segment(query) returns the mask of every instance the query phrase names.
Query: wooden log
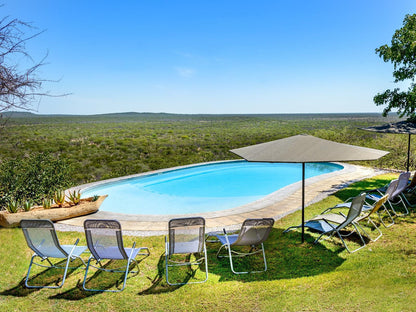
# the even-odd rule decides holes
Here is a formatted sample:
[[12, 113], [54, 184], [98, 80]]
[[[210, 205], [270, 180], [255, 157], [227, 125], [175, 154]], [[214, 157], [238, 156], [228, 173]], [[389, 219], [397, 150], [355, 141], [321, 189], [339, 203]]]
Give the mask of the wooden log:
[[68, 207], [65, 206], [60, 208], [58, 207], [52, 207], [49, 209], [45, 209], [42, 207], [35, 207], [30, 210], [26, 212], [9, 213], [8, 211], [0, 211], [0, 227], [14, 227], [19, 226], [21, 219], [48, 219], [52, 221], [58, 221], [68, 219], [93, 213], [99, 210], [100, 206], [104, 200], [108, 195], [101, 195], [96, 201], [92, 201], [92, 197], [84, 199], [77, 205]]

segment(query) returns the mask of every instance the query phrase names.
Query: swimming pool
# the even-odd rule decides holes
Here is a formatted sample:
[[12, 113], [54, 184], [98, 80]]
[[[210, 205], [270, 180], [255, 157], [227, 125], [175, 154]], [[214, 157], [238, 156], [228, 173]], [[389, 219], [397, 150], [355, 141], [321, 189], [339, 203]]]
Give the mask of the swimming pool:
[[[202, 213], [230, 209], [256, 201], [286, 186], [301, 180], [301, 164], [248, 162], [243, 160], [241, 161], [227, 161], [208, 164], [188, 166], [184, 168], [168, 170], [159, 173], [143, 175], [111, 182], [105, 182], [82, 190], [83, 197], [108, 194], [108, 197], [101, 206], [99, 210], [130, 214], [157, 215], [169, 215]], [[306, 178], [341, 170], [343, 166], [331, 163], [307, 163], [306, 168]]]

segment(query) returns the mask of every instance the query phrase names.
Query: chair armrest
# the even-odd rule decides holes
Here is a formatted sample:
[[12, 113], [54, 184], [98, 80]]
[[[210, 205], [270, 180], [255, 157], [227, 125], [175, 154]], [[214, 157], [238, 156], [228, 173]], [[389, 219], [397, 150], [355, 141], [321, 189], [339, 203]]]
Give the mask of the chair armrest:
[[228, 230], [227, 232], [225, 228], [223, 230], [223, 233], [227, 235], [234, 234], [235, 234], [239, 233], [240, 229]]
[[334, 209], [338, 208], [340, 208], [335, 206], [333, 207], [327, 208], [327, 209], [320, 213], [320, 214], [324, 214]]
[[337, 205], [341, 205], [344, 203], [339, 203], [341, 204], [338, 204], [332, 207], [328, 208], [319, 214], [324, 214], [334, 209], [347, 209], [350, 207], [339, 206]]
[[[217, 235], [222, 235], [223, 231], [214, 231], [206, 233], [206, 237], [205, 241], [209, 243], [212, 243], [219, 242], [218, 237], [217, 239]], [[209, 239], [212, 237], [214, 237], [214, 239]]]
[[133, 242], [133, 244], [129, 255], [128, 256], [128, 260], [131, 260], [132, 258], [132, 256], [134, 252], [136, 244], [136, 242]]
[[77, 239], [71, 249], [71, 250], [68, 255], [71, 259], [72, 257], [72, 255], [76, 247], [79, 242], [79, 238], [77, 238]]

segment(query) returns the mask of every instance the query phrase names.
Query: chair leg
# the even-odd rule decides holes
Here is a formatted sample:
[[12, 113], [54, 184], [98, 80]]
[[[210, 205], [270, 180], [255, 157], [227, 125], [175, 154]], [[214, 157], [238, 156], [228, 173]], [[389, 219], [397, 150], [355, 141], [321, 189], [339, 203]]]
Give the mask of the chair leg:
[[392, 226], [395, 223], [393, 217], [388, 210], [384, 204], [383, 205], [384, 211], [386, 212], [391, 221], [391, 223], [387, 225], [385, 224], [382, 217], [379, 210], [378, 212], [377, 210], [377, 214], [381, 223], [387, 228]]
[[303, 225], [300, 225], [296, 226], [291, 226], [287, 228], [287, 229], [282, 232], [285, 233], [286, 233], [297, 228], [299, 228]]
[[371, 237], [367, 231], [357, 222], [356, 222], [358, 227], [361, 229], [366, 236], [367, 237], [373, 242], [377, 241], [382, 235], [382, 233], [381, 231], [376, 225], [371, 218], [368, 217], [368, 220], [374, 227], [378, 232], [379, 234], [375, 239], [371, 238]]
[[[393, 211], [395, 215], [401, 217], [405, 216], [409, 214], [409, 212], [406, 205], [400, 195], [397, 197], [399, 198], [399, 202], [395, 203], [391, 202], [393, 201], [388, 200], [388, 202]], [[406, 211], [405, 213], [397, 213], [393, 206], [396, 206], [400, 204], [400, 203], [402, 204]]]
[[353, 222], [352, 224], [359, 236], [363, 244], [363, 245], [353, 250], [350, 250], [347, 245], [342, 236], [340, 232], [339, 234], [339, 231], [336, 231], [338, 236], [341, 240], [345, 247], [349, 253], [353, 253], [365, 247], [366, 245], [366, 244], [362, 236], [358, 230], [355, 224]]
[[264, 246], [262, 242], [261, 244], [262, 248], [262, 252], [263, 256], [264, 264], [265, 267], [264, 272], [267, 271], [267, 263], [265, 253]]
[[[128, 259], [125, 271], [125, 275], [122, 289], [111, 291], [114, 292], [118, 292], [123, 291], [126, 285], [127, 278], [129, 271], [130, 264], [133, 262], [138, 266], [138, 264], [136, 260], [132, 258], [133, 252], [134, 254], [135, 245], [135, 243], [132, 248], [131, 252]], [[150, 252], [148, 248], [146, 247], [140, 247], [138, 252], [137, 255], [141, 255], [146, 256], [146, 257], [150, 255]], [[147, 250], [147, 252], [145, 253], [141, 253], [142, 248], [143, 250]], [[137, 271], [130, 271], [130, 273], [135, 273], [139, 272], [139, 270]]]
[[203, 283], [207, 281], [208, 279], [208, 268], [207, 255], [207, 251], [205, 241], [204, 244], [204, 253], [205, 273], [205, 279], [202, 281], [191, 282], [181, 283], [171, 283], [169, 280], [169, 267], [178, 266], [188, 266], [199, 264], [200, 259], [199, 259], [195, 262], [189, 262], [173, 265], [175, 264], [169, 264], [169, 247], [167, 242], [166, 241], [165, 258], [165, 269], [166, 281], [168, 285], [172, 286], [176, 286], [188, 284], [192, 284]]
[[204, 241], [204, 256], [205, 260], [204, 258], [205, 262], [205, 273], [206, 277], [204, 281], [202, 282], [206, 282], [208, 279], [208, 266], [207, 255], [207, 251], [206, 246]]
[[228, 251], [229, 255], [229, 258], [231, 270], [234, 274], [240, 274], [249, 273], [247, 272], [237, 272], [234, 270], [233, 261], [232, 257], [231, 248], [229, 244], [227, 244], [226, 247]]
[[166, 281], [168, 285], [172, 285], [169, 281], [169, 263], [168, 265], [169, 258], [168, 253], [169, 255], [168, 246], [166, 243], [165, 259], [165, 269]]
[[[176, 286], [190, 284], [194, 284], [203, 283], [207, 281], [208, 277], [208, 267], [206, 249], [205, 249], [204, 253], [205, 275], [205, 279], [201, 281], [188, 282], [178, 283], [173, 283], [169, 281], [169, 267], [182, 266], [188, 266], [200, 264], [202, 263], [198, 262], [188, 262], [181, 264], [169, 264], [169, 257], [165, 255], [165, 263], [166, 261], [165, 267], [166, 281], [168, 285], [172, 286]], [[197, 260], [200, 261], [201, 259]]]
[[403, 195], [401, 194], [401, 197], [402, 195], [404, 200], [405, 200], [407, 206], [411, 207], [412, 208], [416, 207], [416, 204], [411, 204], [407, 198], [403, 193]]
[[[232, 255], [233, 251], [231, 249], [230, 245], [224, 245], [220, 247], [220, 251], [223, 246], [225, 246], [228, 250], [228, 255], [229, 253], [228, 259], [229, 257], [231, 270], [234, 274], [240, 274], [257, 273], [261, 273], [267, 271], [267, 264], [264, 247], [263, 243], [261, 243], [261, 249], [263, 257], [264, 265], [264, 270], [260, 271], [249, 271], [245, 272], [241, 271], [236, 271], [234, 268], [233, 259]], [[252, 254], [258, 253], [258, 251], [257, 251]], [[244, 255], [250, 255], [250, 253], [246, 254]], [[219, 258], [223, 258], [224, 256], [223, 257], [219, 257]]]
[[86, 288], [86, 286], [85, 286], [88, 273], [89, 268], [90, 266], [91, 260], [93, 260], [94, 259], [92, 255], [91, 255], [88, 260], [87, 263], [86, 270], [84, 276], [83, 285], [82, 285], [84, 290], [89, 291], [101, 291], [97, 289], [95, 289]]
[[225, 244], [223, 244], [223, 246], [222, 244], [217, 252], [216, 257], [219, 258], [223, 258], [227, 256], [221, 256], [220, 253], [222, 249], [227, 245]]
[[87, 288], [86, 285], [87, 276], [91, 261], [96, 259], [94, 259], [92, 255], [88, 260], [83, 282], [83, 289], [87, 291], [104, 292], [119, 292], [123, 291], [126, 285], [127, 277], [128, 277], [128, 273], [135, 273], [139, 271], [129, 271], [129, 268], [132, 262], [135, 262], [137, 265], [137, 261], [134, 259], [128, 259], [124, 270], [120, 271], [121, 270], [111, 269], [103, 269], [97, 268], [101, 270], [108, 272], [120, 272], [124, 273], [123, 284], [122, 288], [120, 289], [115, 290], [107, 289], [101, 289]]
[[[49, 259], [47, 258], [43, 260], [47, 260], [50, 264], [50, 266], [46, 266], [38, 264], [33, 260], [39, 255], [35, 254], [31, 257], [31, 259], [26, 277], [25, 282], [25, 286], [28, 288], [48, 288], [52, 289], [61, 288], [64, 284], [69, 266], [69, 261], [70, 263], [71, 258], [69, 255], [67, 258], [65, 267], [61, 267], [53, 265]], [[64, 272], [62, 277], [62, 281], [59, 285], [55, 286], [39, 285], [29, 285], [28, 280], [29, 282], [31, 269], [33, 264], [49, 268], [64, 268]]]
[[[322, 233], [314, 242], [314, 244], [317, 244], [320, 239], [325, 235], [327, 235], [326, 241], [328, 239], [329, 239], [335, 235], [335, 233], [336, 233], [349, 253], [352, 253], [366, 246], [366, 244], [362, 236], [355, 225], [356, 224], [351, 224], [354, 226], [355, 230], [358, 234], [359, 235], [362, 242], [363, 242], [363, 246], [359, 247], [356, 249], [352, 251], [349, 249], [340, 232], [335, 229], [335, 227], [333, 231], [327, 232]], [[354, 232], [351, 232], [351, 233], [346, 236], [348, 236], [352, 234]]]
[[126, 286], [127, 278], [129, 271], [129, 267], [132, 261], [131, 260], [130, 258], [127, 262], [125, 272], [123, 283], [123, 285], [121, 289], [117, 290], [108, 290], [111, 292], [122, 292], [120, 291], [124, 290], [125, 286]]

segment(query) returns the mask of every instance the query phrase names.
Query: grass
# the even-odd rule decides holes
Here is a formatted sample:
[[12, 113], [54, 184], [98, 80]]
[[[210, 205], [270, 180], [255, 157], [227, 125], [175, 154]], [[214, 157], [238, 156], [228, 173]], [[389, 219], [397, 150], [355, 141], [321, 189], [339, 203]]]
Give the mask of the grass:
[[[0, 229], [0, 306], [3, 311], [53, 311], [57, 310], [80, 311], [130, 311], [134, 310], [149, 311], [203, 311], [207, 310], [228, 311], [414, 311], [416, 307], [414, 300], [414, 292], [416, 281], [416, 214], [413, 210], [409, 216], [396, 219], [396, 224], [387, 229], [381, 226], [384, 235], [376, 242], [369, 243], [367, 247], [353, 254], [349, 254], [337, 239], [326, 240], [317, 245], [311, 244], [318, 235], [306, 230], [306, 243], [300, 244], [300, 231], [283, 234], [283, 230], [292, 224], [299, 224], [300, 212], [294, 213], [276, 222], [270, 236], [265, 245], [269, 270], [265, 273], [236, 276], [230, 272], [228, 260], [218, 260], [215, 256], [218, 245], [208, 243], [208, 256], [209, 278], [206, 283], [172, 287], [166, 286], [164, 270], [164, 240], [163, 236], [151, 237], [125, 237], [125, 246], [131, 245], [134, 240], [140, 245], [150, 247], [151, 256], [142, 260], [139, 265], [141, 271], [128, 279], [126, 289], [120, 293], [95, 293], [83, 291], [80, 285], [84, 271], [80, 269], [71, 271], [62, 289], [54, 290], [30, 290], [24, 287], [24, 280], [31, 253], [26, 245], [21, 229]], [[356, 183], [317, 203], [306, 208], [307, 218], [366, 189], [370, 189], [386, 184], [394, 175], [384, 175]], [[119, 275], [97, 274], [88, 282], [97, 285], [112, 288], [121, 280]], [[71, 244], [78, 236], [85, 245], [84, 234], [73, 232], [58, 232], [62, 244]], [[59, 272], [39, 272], [38, 281], [55, 281]], [[262, 261], [261, 257], [249, 260], [251, 266], [261, 267]], [[190, 279], [189, 271], [181, 270], [176, 273], [179, 278]], [[203, 279], [203, 273], [198, 269], [193, 278]]]

